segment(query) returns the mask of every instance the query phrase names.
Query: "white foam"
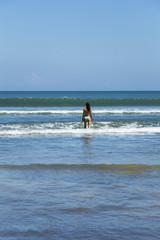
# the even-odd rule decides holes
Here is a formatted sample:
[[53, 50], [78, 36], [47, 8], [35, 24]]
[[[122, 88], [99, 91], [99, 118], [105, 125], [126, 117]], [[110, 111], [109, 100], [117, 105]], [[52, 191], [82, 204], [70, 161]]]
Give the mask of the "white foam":
[[[15, 110], [0, 110], [0, 115], [14, 115], [12, 114], [19, 115], [25, 115], [30, 114], [34, 115], [39, 114], [63, 114], [61, 115], [70, 114], [82, 114], [82, 110], [78, 109], [60, 109], [56, 110], [50, 109], [45, 109], [31, 110], [27, 109], [25, 110], [17, 109]], [[144, 109], [138, 108], [116, 108], [106, 108], [104, 109], [92, 109], [93, 113], [96, 114], [103, 114], [101, 115], [108, 114], [160, 114], [160, 108], [142, 108]]]
[[37, 114], [71, 114], [82, 113], [82, 110], [0, 110], [0, 114], [7, 114], [5, 115], [9, 114], [7, 115], [12, 114], [21, 115], [34, 114], [32, 115]]
[[15, 136], [44, 135], [63, 135], [61, 134], [70, 135], [78, 135], [91, 134], [95, 135], [99, 134], [104, 135], [108, 134], [119, 135], [123, 135], [127, 134], [131, 135], [140, 134], [153, 134], [160, 133], [160, 127], [158, 126], [140, 126], [136, 123], [128, 124], [118, 127], [111, 127], [109, 123], [101, 123], [99, 126], [97, 122], [98, 127], [94, 127], [94, 125], [89, 129], [84, 129], [82, 124], [80, 123], [70, 123], [72, 122], [65, 124], [61, 123], [61, 124], [57, 123], [53, 124], [49, 123], [50, 124], [35, 124], [30, 126], [29, 124], [24, 125], [20, 124], [10, 125], [1, 125], [0, 128], [0, 136], [2, 137], [7, 136], [5, 137], [10, 136], [17, 137]]

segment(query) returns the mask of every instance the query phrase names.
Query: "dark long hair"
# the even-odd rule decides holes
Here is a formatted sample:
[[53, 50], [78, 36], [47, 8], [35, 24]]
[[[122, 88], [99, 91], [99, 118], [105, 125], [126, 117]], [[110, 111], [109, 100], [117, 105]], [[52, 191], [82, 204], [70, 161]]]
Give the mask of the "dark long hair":
[[90, 111], [91, 107], [90, 109], [90, 103], [88, 102], [86, 102], [86, 105], [87, 111]]

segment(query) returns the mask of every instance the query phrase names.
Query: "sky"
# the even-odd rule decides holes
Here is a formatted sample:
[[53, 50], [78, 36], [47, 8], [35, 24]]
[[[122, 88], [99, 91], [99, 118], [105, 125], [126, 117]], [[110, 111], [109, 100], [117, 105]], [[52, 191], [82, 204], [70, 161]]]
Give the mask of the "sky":
[[53, 0], [0, 0], [0, 90], [3, 91], [49, 91], [99, 91], [104, 90], [108, 91], [147, 90], [160, 90], [160, 0]]

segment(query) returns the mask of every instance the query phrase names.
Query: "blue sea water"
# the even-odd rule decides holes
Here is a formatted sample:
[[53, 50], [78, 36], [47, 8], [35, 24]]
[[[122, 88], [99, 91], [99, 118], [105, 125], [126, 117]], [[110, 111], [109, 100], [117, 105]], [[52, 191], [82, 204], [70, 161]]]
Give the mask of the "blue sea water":
[[[160, 206], [159, 202], [160, 196], [160, 190], [159, 186], [160, 178], [160, 92], [155, 92], [0, 92], [0, 218], [0, 239], [17, 240], [83, 239], [102, 240], [159, 240], [160, 216]], [[90, 101], [94, 118], [90, 129], [84, 129], [81, 121], [83, 108], [86, 100]]]

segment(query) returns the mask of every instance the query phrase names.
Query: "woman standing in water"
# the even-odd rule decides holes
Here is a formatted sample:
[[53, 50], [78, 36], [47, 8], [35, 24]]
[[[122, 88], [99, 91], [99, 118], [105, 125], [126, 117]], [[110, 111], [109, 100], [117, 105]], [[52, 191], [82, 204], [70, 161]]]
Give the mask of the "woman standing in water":
[[87, 124], [88, 121], [88, 128], [90, 128], [91, 122], [92, 120], [93, 122], [92, 110], [91, 110], [89, 102], [86, 102], [86, 108], [83, 109], [83, 113], [82, 120], [84, 123], [84, 128], [86, 128]]

